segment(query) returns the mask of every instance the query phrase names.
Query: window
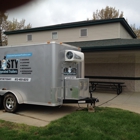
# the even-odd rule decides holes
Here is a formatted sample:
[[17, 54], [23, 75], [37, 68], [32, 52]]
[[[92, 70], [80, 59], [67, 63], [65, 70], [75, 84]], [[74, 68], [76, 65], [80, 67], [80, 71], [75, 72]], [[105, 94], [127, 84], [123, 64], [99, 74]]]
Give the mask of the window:
[[81, 37], [87, 36], [87, 29], [81, 29]]
[[57, 32], [52, 32], [52, 39], [58, 39], [58, 37]]
[[32, 41], [32, 35], [27, 35], [27, 41]]

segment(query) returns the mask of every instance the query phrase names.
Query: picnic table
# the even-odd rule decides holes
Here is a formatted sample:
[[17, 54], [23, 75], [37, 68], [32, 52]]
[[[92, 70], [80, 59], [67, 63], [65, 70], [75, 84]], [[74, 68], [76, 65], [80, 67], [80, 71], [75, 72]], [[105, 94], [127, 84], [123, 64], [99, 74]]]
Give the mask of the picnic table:
[[89, 88], [90, 92], [92, 92], [96, 90], [97, 89], [102, 89], [100, 88], [107, 89], [111, 89], [116, 90], [118, 95], [121, 93], [122, 93], [122, 87], [125, 87], [124, 83], [125, 84], [124, 82], [113, 82], [99, 81], [89, 81], [90, 85]]

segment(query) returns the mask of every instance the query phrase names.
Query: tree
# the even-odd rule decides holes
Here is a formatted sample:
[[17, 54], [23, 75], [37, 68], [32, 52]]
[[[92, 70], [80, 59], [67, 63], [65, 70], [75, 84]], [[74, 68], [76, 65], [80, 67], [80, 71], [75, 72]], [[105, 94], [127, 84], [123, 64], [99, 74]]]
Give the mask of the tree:
[[[114, 8], [112, 7], [106, 6], [106, 8], [105, 9], [97, 10], [95, 11], [97, 12], [93, 12], [93, 20], [109, 19], [118, 18], [123, 18], [123, 14], [122, 10], [120, 14], [119, 10], [116, 10], [114, 6]], [[134, 31], [137, 36], [138, 39], [140, 39], [140, 27], [138, 28], [135, 27], [135, 24], [134, 24], [132, 25], [131, 26], [132, 30]]]
[[4, 29], [7, 31], [20, 30], [24, 29], [28, 29], [32, 27], [31, 24], [25, 25], [25, 19], [23, 19], [20, 21], [19, 21], [16, 19], [14, 17], [12, 21], [7, 20], [9, 21], [6, 21], [6, 26], [4, 26]]
[[95, 11], [97, 12], [93, 12], [93, 20], [108, 19], [118, 18], [122, 18], [123, 17], [123, 13], [122, 10], [120, 14], [119, 10], [116, 10], [114, 6], [114, 8], [112, 7], [106, 6], [106, 8], [105, 9], [97, 10]]
[[134, 31], [137, 36], [137, 39], [140, 39], [140, 26], [138, 29], [135, 25], [134, 23], [133, 25], [131, 25], [132, 30]]
[[7, 36], [4, 34], [3, 33], [5, 31], [10, 31], [17, 30], [28, 29], [32, 27], [31, 24], [29, 24], [25, 25], [25, 19], [23, 19], [19, 21], [16, 19], [14, 17], [12, 21], [8, 20], [3, 21], [2, 25], [2, 41], [4, 45], [7, 45]]
[[4, 12], [0, 12], [0, 46], [2, 46], [2, 42], [3, 42], [2, 38], [3, 34], [2, 36], [3, 29], [3, 25], [7, 19], [8, 17]]

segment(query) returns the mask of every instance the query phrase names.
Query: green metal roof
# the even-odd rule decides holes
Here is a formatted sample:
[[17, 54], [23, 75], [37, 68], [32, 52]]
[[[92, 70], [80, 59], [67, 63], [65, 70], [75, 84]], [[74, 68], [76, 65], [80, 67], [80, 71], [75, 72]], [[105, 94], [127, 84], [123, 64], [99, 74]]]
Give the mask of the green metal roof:
[[136, 38], [136, 35], [131, 28], [124, 18], [114, 18], [116, 19], [112, 19], [98, 20], [93, 20], [83, 21], [77, 22], [67, 23], [54, 25], [41, 27], [27, 29], [19, 30], [9, 31], [3, 32], [7, 35], [17, 34], [26, 33], [34, 32], [45, 31], [54, 30], [63, 29], [70, 28], [81, 27], [95, 25], [106, 24], [111, 23], [115, 23], [120, 22], [130, 35], [134, 38]]
[[106, 39], [108, 40], [104, 40], [88, 41], [72, 42], [64, 42], [67, 44], [79, 47], [82, 49], [82, 52], [94, 52], [109, 51], [113, 51], [128, 50], [140, 50], [140, 39]]

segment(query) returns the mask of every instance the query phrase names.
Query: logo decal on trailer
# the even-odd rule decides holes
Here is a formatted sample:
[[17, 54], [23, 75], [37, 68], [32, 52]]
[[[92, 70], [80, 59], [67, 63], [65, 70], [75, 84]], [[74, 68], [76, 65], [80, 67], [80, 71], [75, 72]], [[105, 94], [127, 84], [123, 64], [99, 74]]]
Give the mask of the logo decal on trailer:
[[4, 57], [1, 61], [0, 59], [0, 74], [18, 74], [18, 59], [7, 59], [7, 58], [5, 55]]
[[27, 57], [31, 57], [32, 55], [32, 53], [28, 52], [30, 53], [26, 53], [12, 54], [6, 54], [8, 55], [4, 56], [2, 60], [0, 60], [0, 74], [21, 74], [19, 73], [24, 74], [31, 74], [32, 72], [31, 65], [30, 67], [30, 62], [29, 58], [25, 58]]
[[31, 57], [32, 55], [32, 53], [21, 53], [19, 54], [10, 54], [6, 55], [7, 58], [11, 58], [22, 57]]

